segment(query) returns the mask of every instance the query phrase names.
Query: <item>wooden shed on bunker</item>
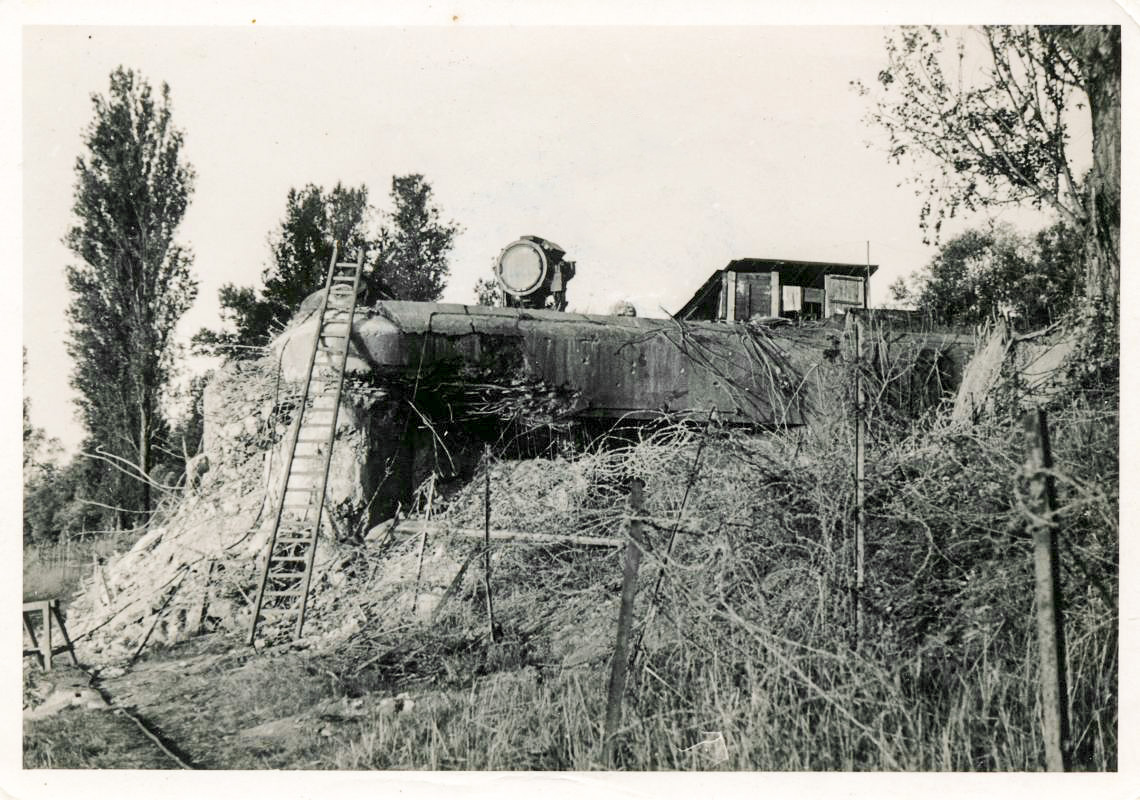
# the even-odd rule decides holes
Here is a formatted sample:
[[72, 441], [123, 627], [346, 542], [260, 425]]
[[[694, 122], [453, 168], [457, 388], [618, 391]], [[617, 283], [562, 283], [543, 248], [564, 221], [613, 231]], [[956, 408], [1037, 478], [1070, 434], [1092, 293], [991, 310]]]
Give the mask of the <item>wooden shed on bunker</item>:
[[850, 310], [867, 308], [869, 278], [878, 269], [877, 265], [752, 258], [732, 260], [725, 268], [715, 271], [676, 315], [677, 319], [693, 321], [747, 321], [756, 317], [782, 317], [794, 319], [824, 319]]

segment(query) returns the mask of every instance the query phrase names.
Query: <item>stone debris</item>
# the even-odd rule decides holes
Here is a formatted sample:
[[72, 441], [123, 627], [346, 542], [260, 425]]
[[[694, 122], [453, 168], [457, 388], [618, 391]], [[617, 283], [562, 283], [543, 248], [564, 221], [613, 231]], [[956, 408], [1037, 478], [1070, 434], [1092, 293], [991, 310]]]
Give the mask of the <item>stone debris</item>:
[[[204, 395], [204, 452], [191, 459], [189, 473], [192, 477], [183, 496], [170, 498], [157, 523], [127, 551], [95, 564], [68, 612], [68, 624], [81, 659], [95, 664], [129, 660], [142, 648], [177, 642], [206, 630], [244, 631], [257, 578], [256, 571], [272, 526], [273, 494], [280, 479], [287, 429], [288, 383], [276, 380], [274, 359], [230, 364], [216, 372]], [[330, 473], [326, 506], [348, 514], [365, 506], [361, 475], [367, 457], [366, 432], [355, 425], [355, 416], [351, 409], [343, 414]], [[344, 545], [336, 541], [333, 524], [325, 524], [318, 540], [309, 633], [329, 632], [342, 637], [353, 628], [339, 615], [326, 625], [321, 612], [330, 608], [325, 593], [344, 584]]]
[[[142, 652], [215, 630], [246, 636], [264, 550], [271, 532], [297, 390], [281, 371], [282, 361], [272, 352], [261, 360], [229, 363], [215, 372], [204, 393], [203, 452], [190, 460], [186, 490], [168, 498], [154, 525], [126, 551], [95, 564], [69, 609], [67, 622], [80, 659], [93, 665], [131, 664]], [[322, 651], [359, 635], [434, 622], [450, 594], [471, 595], [480, 569], [463, 570], [480, 543], [451, 535], [363, 537], [373, 521], [393, 512], [395, 505], [372, 507], [378, 487], [431, 475], [416, 450], [395, 480], [389, 480], [392, 456], [405, 429], [398, 405], [383, 389], [353, 377], [342, 399], [302, 643], [293, 644]], [[611, 537], [624, 528], [626, 471], [652, 471], [653, 448], [634, 448], [623, 454], [491, 462], [492, 528]], [[555, 655], [570, 666], [595, 664], [602, 660], [610, 614], [591, 609], [609, 609], [611, 595], [582, 597], [583, 608], [562, 604]], [[483, 482], [477, 456], [467, 455], [478, 479], [437, 491], [429, 504], [421, 486], [416, 512], [459, 526], [483, 528]], [[495, 547], [491, 564], [498, 564], [506, 550]], [[269, 637], [255, 643], [258, 647], [280, 644]]]
[[74, 708], [98, 710], [109, 709], [109, 705], [99, 692], [91, 687], [89, 677], [78, 669], [61, 668], [49, 673], [43, 673], [38, 682], [31, 702], [23, 711], [23, 720], [32, 721], [44, 719], [68, 708]]

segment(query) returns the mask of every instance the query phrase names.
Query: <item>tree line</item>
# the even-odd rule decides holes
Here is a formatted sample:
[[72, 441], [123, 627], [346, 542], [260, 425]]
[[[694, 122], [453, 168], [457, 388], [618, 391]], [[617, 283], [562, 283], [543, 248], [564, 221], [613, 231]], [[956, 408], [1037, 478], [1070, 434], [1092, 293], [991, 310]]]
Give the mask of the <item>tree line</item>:
[[[42, 541], [80, 532], [109, 532], [146, 527], [161, 495], [177, 488], [187, 460], [199, 450], [202, 431], [201, 403], [205, 377], [194, 377], [180, 399], [175, 384], [184, 350], [174, 338], [176, 324], [198, 296], [192, 252], [175, 238], [193, 194], [195, 173], [183, 154], [185, 132], [174, 124], [170, 89], [164, 82], [157, 92], [135, 71], [119, 67], [111, 73], [108, 93], [92, 95], [93, 115], [82, 135], [83, 150], [75, 165], [74, 221], [63, 240], [77, 261], [65, 267], [69, 291], [67, 351], [74, 365], [70, 377], [85, 435], [77, 456], [64, 466], [58, 463], [59, 445], [30, 423], [28, 399], [24, 403], [24, 541]], [[380, 218], [369, 203], [367, 186], [323, 188], [312, 184], [287, 192], [284, 220], [269, 236], [270, 258], [259, 288], [224, 284], [219, 293], [223, 327], [199, 331], [191, 341], [195, 349], [237, 359], [258, 354], [309, 294], [322, 287], [334, 239], [347, 258], [365, 252], [365, 302], [381, 299], [437, 300], [446, 285], [449, 255], [460, 227], [443, 219], [428, 182], [421, 174], [393, 176], [390, 197], [393, 207]], [[178, 399], [189, 408], [179, 417], [169, 410]]]
[[[963, 32], [933, 26], [902, 28], [885, 38], [887, 65], [877, 74], [876, 89], [854, 80], [855, 89], [873, 101], [866, 122], [886, 134], [888, 159], [920, 167], [905, 179], [924, 200], [919, 227], [935, 242], [944, 223], [961, 212], [987, 211], [1018, 204], [1051, 210], [1058, 224], [1038, 237], [1041, 258], [1026, 261], [1012, 253], [1008, 234], [975, 232], [950, 243], [912, 287], [898, 287], [902, 293], [950, 316], [971, 317], [956, 306], [964, 299], [943, 291], [956, 282], [959, 288], [982, 287], [972, 300], [976, 307], [986, 306], [987, 282], [1010, 294], [996, 303], [1021, 303], [1031, 318], [1039, 317], [1043, 308], [1019, 297], [1026, 292], [1049, 298], [1043, 305], [1076, 312], [1085, 331], [1080, 357], [1111, 371], [1118, 360], [1119, 285], [1121, 41], [1119, 26], [984, 26]], [[1083, 115], [1091, 130], [1091, 166], [1079, 173], [1072, 154], [1073, 125]], [[968, 250], [992, 255], [981, 284], [968, 278], [957, 279]], [[1066, 264], [1050, 260], [1059, 253]], [[944, 298], [952, 307], [938, 308]], [[1076, 282], [1065, 270], [1076, 270]]]
[[[1015, 203], [1053, 210], [1057, 223], [1031, 237], [992, 224], [946, 241], [930, 264], [893, 288], [894, 296], [946, 321], [975, 322], [997, 313], [1015, 316], [1024, 327], [1066, 320], [1084, 329], [1077, 358], [1096, 376], [1118, 370], [1120, 175], [1120, 29], [1113, 26], [983, 26], [966, 35], [934, 27], [900, 29], [886, 38], [886, 62], [873, 87], [853, 82], [872, 102], [867, 122], [887, 135], [889, 160], [915, 166], [908, 179], [925, 200], [918, 224], [936, 242], [944, 222], [962, 211], [986, 211]], [[145, 527], [160, 493], [178, 484], [184, 463], [200, 443], [202, 377], [191, 382], [185, 400], [199, 411], [176, 420], [167, 411], [183, 351], [174, 338], [175, 325], [197, 296], [192, 252], [174, 238], [193, 193], [195, 173], [183, 156], [184, 132], [173, 124], [169, 86], [155, 92], [142, 76], [121, 67], [112, 73], [108, 96], [93, 95], [93, 118], [83, 134], [84, 151], [75, 164], [74, 222], [64, 239], [77, 261], [66, 268], [70, 293], [68, 351], [74, 363], [71, 379], [86, 434], [79, 456], [65, 466], [56, 465], [51, 444], [24, 413], [25, 539], [51, 538], [61, 533]], [[333, 240], [365, 257], [365, 302], [383, 299], [436, 300], [446, 284], [449, 254], [460, 227], [443, 217], [422, 174], [393, 177], [388, 212], [371, 207], [367, 187], [306, 185], [287, 194], [283, 221], [269, 236], [270, 257], [258, 287], [225, 284], [219, 293], [223, 325], [194, 335], [192, 347], [236, 359], [258, 354], [309, 294], [321, 287]], [[1085, 114], [1092, 131], [1092, 166], [1078, 175], [1070, 150], [1074, 115]], [[497, 287], [483, 281], [477, 290], [482, 302], [494, 302]], [[980, 53], [979, 68], [966, 71], [967, 53]]]

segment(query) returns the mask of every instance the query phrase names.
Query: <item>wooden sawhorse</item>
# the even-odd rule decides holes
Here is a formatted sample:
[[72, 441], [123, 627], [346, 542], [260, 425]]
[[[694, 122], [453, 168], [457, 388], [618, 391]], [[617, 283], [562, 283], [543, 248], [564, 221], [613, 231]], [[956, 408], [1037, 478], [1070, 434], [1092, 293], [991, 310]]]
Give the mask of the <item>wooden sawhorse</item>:
[[[52, 657], [58, 652], [68, 652], [74, 664], [79, 665], [60, 612], [57, 598], [37, 601], [24, 602], [22, 611], [23, 625], [35, 649], [22, 651], [24, 656], [35, 655], [39, 657], [43, 669], [49, 672], [52, 668]], [[38, 612], [42, 617], [42, 642], [38, 640], [29, 616]], [[53, 647], [53, 638], [52, 634], [53, 622], [57, 625], [65, 643], [63, 647]]]

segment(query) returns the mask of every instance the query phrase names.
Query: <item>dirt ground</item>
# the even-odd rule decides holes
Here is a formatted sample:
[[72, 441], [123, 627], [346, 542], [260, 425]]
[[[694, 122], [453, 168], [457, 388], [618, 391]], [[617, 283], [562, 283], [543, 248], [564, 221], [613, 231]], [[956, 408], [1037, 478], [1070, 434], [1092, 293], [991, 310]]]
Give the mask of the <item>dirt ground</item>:
[[[92, 684], [110, 703], [109, 709], [67, 708], [42, 719], [24, 721], [24, 764], [25, 768], [180, 769], [179, 760], [194, 769], [317, 769], [333, 767], [332, 753], [356, 723], [368, 717], [367, 701], [346, 699], [333, 672], [323, 673], [303, 654], [258, 654], [218, 635], [192, 640], [142, 659], [125, 672], [94, 677]], [[178, 758], [170, 758], [124, 711], [134, 716]], [[32, 683], [49, 684], [60, 679], [58, 673], [32, 675]]]

